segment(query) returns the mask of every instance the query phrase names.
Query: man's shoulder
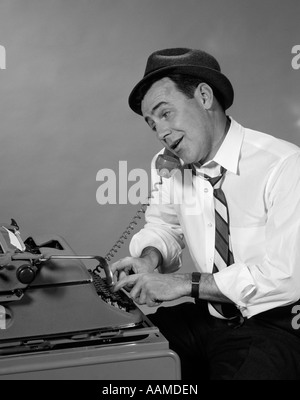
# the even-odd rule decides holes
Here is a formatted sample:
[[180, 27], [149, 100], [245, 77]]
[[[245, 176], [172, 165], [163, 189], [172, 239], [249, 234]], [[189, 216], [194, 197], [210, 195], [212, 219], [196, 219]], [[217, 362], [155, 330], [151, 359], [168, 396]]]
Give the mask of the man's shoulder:
[[244, 141], [245, 145], [252, 149], [256, 152], [264, 153], [279, 159], [284, 159], [295, 154], [300, 154], [300, 147], [293, 143], [268, 133], [248, 128], [244, 128]]

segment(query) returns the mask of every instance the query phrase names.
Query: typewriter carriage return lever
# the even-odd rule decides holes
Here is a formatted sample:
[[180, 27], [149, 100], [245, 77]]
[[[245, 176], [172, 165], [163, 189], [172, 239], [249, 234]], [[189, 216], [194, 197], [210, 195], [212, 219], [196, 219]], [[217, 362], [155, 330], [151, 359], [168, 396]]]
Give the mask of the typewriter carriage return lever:
[[38, 261], [41, 262], [45, 262], [52, 259], [93, 259], [97, 260], [100, 264], [94, 269], [99, 272], [99, 268], [101, 268], [104, 270], [106, 277], [106, 282], [108, 286], [113, 286], [114, 282], [113, 281], [113, 275], [105, 258], [101, 257], [102, 256], [86, 255], [51, 255], [47, 257], [40, 257]]

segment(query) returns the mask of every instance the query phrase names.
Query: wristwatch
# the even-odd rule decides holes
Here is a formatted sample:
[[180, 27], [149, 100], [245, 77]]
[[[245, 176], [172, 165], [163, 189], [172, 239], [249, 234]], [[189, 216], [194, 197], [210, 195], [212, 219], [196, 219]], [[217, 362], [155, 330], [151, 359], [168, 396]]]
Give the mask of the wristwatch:
[[201, 274], [200, 272], [193, 272], [192, 275], [192, 284], [191, 297], [198, 299], [199, 297], [199, 289]]

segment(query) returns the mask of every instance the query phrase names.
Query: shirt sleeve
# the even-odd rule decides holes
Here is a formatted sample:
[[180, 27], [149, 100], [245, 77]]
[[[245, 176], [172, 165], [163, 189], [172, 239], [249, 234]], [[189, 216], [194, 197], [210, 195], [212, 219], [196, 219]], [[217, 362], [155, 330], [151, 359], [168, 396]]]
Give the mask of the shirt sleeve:
[[151, 198], [145, 214], [145, 226], [138, 233], [134, 235], [130, 243], [129, 249], [130, 253], [133, 257], [139, 257], [145, 247], [151, 246], [155, 247], [161, 252], [163, 259], [163, 263], [160, 267], [161, 272], [173, 272], [179, 269], [182, 264], [182, 251], [184, 248], [184, 236], [176, 213], [172, 202], [170, 186], [172, 178], [162, 178], [161, 181], [155, 166], [156, 155], [151, 163], [151, 185], [152, 189]]
[[300, 175], [300, 154], [296, 153], [286, 159], [275, 168], [267, 183], [265, 193], [265, 200], [267, 217], [266, 230], [266, 242], [264, 258], [260, 264], [252, 264], [235, 263], [214, 275], [216, 283], [221, 292], [235, 303], [241, 310], [244, 316], [250, 317], [260, 312], [262, 305], [268, 304], [268, 309], [293, 303], [299, 299], [300, 295]]

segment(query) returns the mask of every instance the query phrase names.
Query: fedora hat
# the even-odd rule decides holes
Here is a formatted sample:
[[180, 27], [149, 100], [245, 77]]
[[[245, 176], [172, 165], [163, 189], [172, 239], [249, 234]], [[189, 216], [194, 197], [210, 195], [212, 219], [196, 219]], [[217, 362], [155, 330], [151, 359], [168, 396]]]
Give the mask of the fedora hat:
[[149, 88], [149, 84], [166, 76], [171, 73], [179, 73], [199, 77], [204, 82], [211, 86], [218, 94], [218, 99], [226, 111], [233, 103], [234, 93], [231, 83], [227, 77], [221, 73], [221, 69], [217, 60], [211, 55], [204, 51], [185, 48], [171, 48], [154, 52], [148, 58], [144, 75], [137, 85], [133, 89], [129, 97], [129, 105], [132, 110], [138, 114], [142, 115], [141, 106], [142, 100]]

